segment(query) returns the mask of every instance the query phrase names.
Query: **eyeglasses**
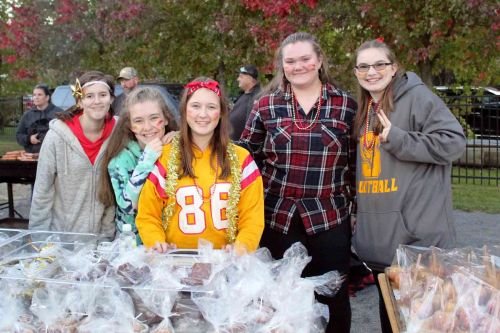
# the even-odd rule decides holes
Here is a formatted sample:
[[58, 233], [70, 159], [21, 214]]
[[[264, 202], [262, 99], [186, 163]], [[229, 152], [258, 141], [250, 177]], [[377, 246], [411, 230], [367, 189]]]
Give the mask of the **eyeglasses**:
[[355, 66], [356, 71], [360, 73], [366, 73], [369, 71], [370, 67], [372, 67], [377, 71], [383, 71], [386, 67], [386, 66], [394, 64], [392, 62], [382, 63], [384, 62], [380, 62], [370, 65], [366, 64], [362, 64]]

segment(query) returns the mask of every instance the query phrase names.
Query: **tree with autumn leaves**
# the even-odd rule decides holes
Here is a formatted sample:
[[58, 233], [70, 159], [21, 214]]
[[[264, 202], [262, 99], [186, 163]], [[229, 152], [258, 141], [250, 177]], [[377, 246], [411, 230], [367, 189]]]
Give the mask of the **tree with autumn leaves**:
[[500, 40], [498, 35], [500, 10], [496, 0], [433, 0], [406, 2], [394, 0], [367, 1], [363, 0], [238, 0], [206, 0], [202, 1], [152, 0], [137, 1], [129, 0], [11, 0], [0, 4], [2, 24], [0, 32], [0, 95], [29, 91], [35, 82], [44, 81], [54, 85], [71, 80], [83, 70], [98, 69], [110, 73], [117, 73], [121, 67], [128, 65], [136, 67], [143, 78], [183, 82], [201, 74], [216, 78], [230, 87], [235, 87], [235, 71], [241, 64], [254, 63], [265, 73], [271, 74], [274, 52], [282, 39], [290, 33], [301, 30], [310, 32], [316, 36], [331, 60], [331, 74], [344, 86], [353, 87], [352, 55], [357, 46], [364, 40], [381, 37], [394, 49], [405, 67], [420, 74], [427, 84], [448, 83], [483, 85], [498, 85]]

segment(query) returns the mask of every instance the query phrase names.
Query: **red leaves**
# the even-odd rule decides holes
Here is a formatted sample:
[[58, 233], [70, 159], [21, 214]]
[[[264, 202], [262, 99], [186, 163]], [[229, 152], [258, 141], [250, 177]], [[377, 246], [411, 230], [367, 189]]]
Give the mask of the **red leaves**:
[[317, 0], [242, 0], [242, 1], [246, 8], [252, 11], [256, 11], [258, 10], [262, 11], [265, 18], [271, 17], [272, 16], [285, 17], [296, 11], [300, 5], [304, 5], [309, 8], [314, 9], [317, 4]]
[[16, 19], [8, 22], [5, 26], [6, 33], [2, 37], [2, 48], [7, 49], [12, 49], [15, 54], [26, 57], [31, 56], [33, 52], [37, 49], [39, 40], [37, 39], [36, 30], [39, 20], [39, 18], [36, 14], [35, 8], [26, 6], [21, 7], [17, 7], [13, 5], [12, 10], [13, 15]]
[[81, 1], [65, 0], [61, 0], [56, 8], [56, 12], [58, 15], [57, 19], [54, 21], [58, 24], [65, 24], [70, 22], [76, 20], [79, 15], [87, 10], [88, 7], [86, 6], [85, 2]]
[[31, 78], [34, 78], [34, 73], [28, 69], [22, 68], [18, 70], [14, 74], [15, 78], [19, 79], [20, 80]]
[[17, 57], [14, 55], [10, 55], [6, 57], [6, 60], [7, 64], [12, 64], [16, 61]]

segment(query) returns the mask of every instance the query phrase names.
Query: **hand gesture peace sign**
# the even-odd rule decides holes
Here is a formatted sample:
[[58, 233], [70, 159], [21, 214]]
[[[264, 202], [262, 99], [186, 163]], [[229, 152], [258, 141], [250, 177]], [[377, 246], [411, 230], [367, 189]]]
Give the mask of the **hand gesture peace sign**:
[[378, 113], [377, 111], [377, 116], [383, 127], [383, 131], [379, 134], [380, 141], [383, 142], [387, 142], [389, 132], [391, 128], [391, 123], [387, 117], [382, 109], [380, 109]]

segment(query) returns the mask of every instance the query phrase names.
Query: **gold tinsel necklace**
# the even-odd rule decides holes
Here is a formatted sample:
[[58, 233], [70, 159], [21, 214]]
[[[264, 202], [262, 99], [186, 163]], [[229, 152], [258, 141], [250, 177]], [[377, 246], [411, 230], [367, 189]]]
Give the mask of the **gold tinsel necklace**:
[[[241, 187], [241, 171], [239, 165], [239, 161], [234, 143], [230, 143], [227, 147], [227, 154], [230, 164], [231, 179], [229, 193], [228, 204], [226, 210], [226, 215], [228, 219], [227, 239], [228, 245], [235, 242], [237, 233], [238, 217], [237, 205], [239, 203]], [[162, 215], [162, 225], [165, 232], [168, 227], [168, 223], [174, 212], [176, 203], [175, 196], [175, 192], [179, 178], [180, 154], [180, 137], [178, 133], [174, 137], [171, 143], [171, 149], [168, 158], [166, 169], [167, 174], [166, 179], [165, 189], [168, 199], [167, 205], [163, 208]], [[218, 171], [216, 169], [216, 178]]]

